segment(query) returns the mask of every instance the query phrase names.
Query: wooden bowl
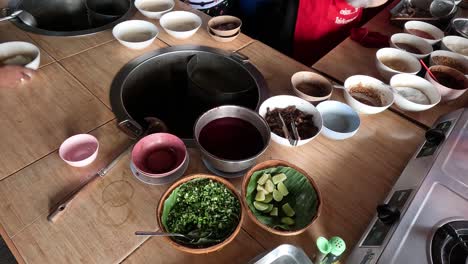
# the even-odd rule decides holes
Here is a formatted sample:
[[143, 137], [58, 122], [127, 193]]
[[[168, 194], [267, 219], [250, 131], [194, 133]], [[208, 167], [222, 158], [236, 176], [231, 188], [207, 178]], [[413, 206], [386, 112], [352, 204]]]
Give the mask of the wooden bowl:
[[[256, 224], [265, 230], [271, 233], [283, 236], [291, 236], [300, 234], [304, 232], [307, 228], [311, 226], [313, 222], [317, 219], [321, 212], [322, 203], [321, 194], [315, 182], [305, 171], [298, 167], [292, 164], [285, 161], [279, 160], [269, 160], [258, 164], [249, 170], [244, 177], [242, 185], [241, 193], [242, 197], [242, 203], [250, 219]], [[301, 229], [290, 231], [275, 229], [268, 226], [259, 221], [250, 209], [245, 199], [247, 186], [253, 173], [257, 171], [278, 166], [290, 167], [296, 170], [302, 174], [308, 179], [312, 186], [315, 190], [317, 195], [317, 211], [316, 215], [312, 218], [309, 224]]]
[[[228, 188], [237, 198], [240, 202], [242, 200], [235, 188], [231, 183], [224, 179], [219, 177], [205, 174], [193, 174], [179, 180], [172, 184], [163, 194], [158, 204], [157, 211], [157, 221], [161, 231], [167, 232], [164, 227], [162, 223], [161, 218], [163, 210], [164, 203], [173, 190], [182, 184], [194, 179], [204, 178], [213, 180], [218, 182], [222, 184]], [[160, 238], [163, 239], [170, 243], [175, 248], [184, 252], [195, 254], [204, 254], [214, 252], [220, 250], [232, 241], [233, 241], [240, 231], [243, 220], [244, 214], [243, 209], [241, 203], [240, 214], [239, 222], [233, 233], [222, 242], [218, 244], [205, 248], [191, 248], [180, 244], [167, 237]]]

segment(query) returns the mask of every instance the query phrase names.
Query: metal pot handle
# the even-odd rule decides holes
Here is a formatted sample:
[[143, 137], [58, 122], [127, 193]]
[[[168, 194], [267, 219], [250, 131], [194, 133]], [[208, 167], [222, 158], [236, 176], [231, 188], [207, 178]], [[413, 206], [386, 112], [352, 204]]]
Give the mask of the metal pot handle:
[[242, 54], [238, 52], [232, 52], [230, 55], [231, 58], [239, 62], [244, 64], [249, 62], [249, 58], [245, 55]]
[[123, 131], [126, 134], [132, 139], [136, 139], [140, 137], [143, 133], [143, 128], [135, 121], [130, 119], [126, 119], [118, 123], [118, 125], [119, 129]]

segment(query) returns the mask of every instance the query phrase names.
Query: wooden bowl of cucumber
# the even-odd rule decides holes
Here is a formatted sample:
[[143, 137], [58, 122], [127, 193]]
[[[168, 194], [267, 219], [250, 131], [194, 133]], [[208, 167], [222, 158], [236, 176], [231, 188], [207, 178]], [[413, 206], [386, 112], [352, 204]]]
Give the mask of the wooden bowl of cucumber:
[[270, 232], [278, 235], [287, 236], [297, 235], [305, 231], [318, 217], [320, 213], [322, 205], [321, 195], [314, 180], [303, 170], [294, 165], [282, 160], [269, 160], [258, 164], [248, 171], [244, 178], [242, 186], [242, 203], [250, 219], [262, 228]]

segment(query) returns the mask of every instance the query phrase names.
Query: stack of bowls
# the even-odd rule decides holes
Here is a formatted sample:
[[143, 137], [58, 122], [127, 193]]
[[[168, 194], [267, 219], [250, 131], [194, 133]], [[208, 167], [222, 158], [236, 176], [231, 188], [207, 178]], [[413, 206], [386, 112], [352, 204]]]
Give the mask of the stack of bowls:
[[232, 41], [237, 38], [240, 34], [240, 30], [242, 22], [239, 18], [232, 16], [219, 16], [213, 18], [209, 20], [207, 30], [210, 36], [215, 40], [221, 42], [228, 42]]
[[132, 171], [136, 178], [145, 183], [150, 184], [158, 185], [170, 183], [181, 177], [185, 172], [188, 166], [189, 160], [189, 156], [185, 145], [181, 139], [171, 134], [165, 133], [154, 133], [143, 138], [138, 141], [133, 148], [131, 155], [131, 162], [130, 166]]

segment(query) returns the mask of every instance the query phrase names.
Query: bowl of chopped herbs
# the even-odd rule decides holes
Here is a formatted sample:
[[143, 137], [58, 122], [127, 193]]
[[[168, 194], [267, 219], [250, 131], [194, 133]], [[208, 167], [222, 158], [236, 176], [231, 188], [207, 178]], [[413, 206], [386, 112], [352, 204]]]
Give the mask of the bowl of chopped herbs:
[[297, 235], [305, 231], [319, 216], [321, 209], [322, 202], [320, 193], [314, 180], [303, 170], [292, 164], [285, 161], [277, 160], [269, 160], [258, 164], [251, 169], [244, 177], [242, 188], [242, 202], [245, 208], [247, 214], [252, 221], [262, 228], [274, 234], [285, 236]]
[[170, 186], [163, 195], [158, 205], [157, 212], [157, 219], [161, 231], [186, 235], [188, 238], [180, 237], [163, 237], [176, 248], [185, 252], [196, 254], [203, 254], [213, 252], [219, 250], [231, 242], [240, 231], [243, 215], [240, 197], [231, 183], [219, 177], [205, 174], [195, 174], [179, 180]]

